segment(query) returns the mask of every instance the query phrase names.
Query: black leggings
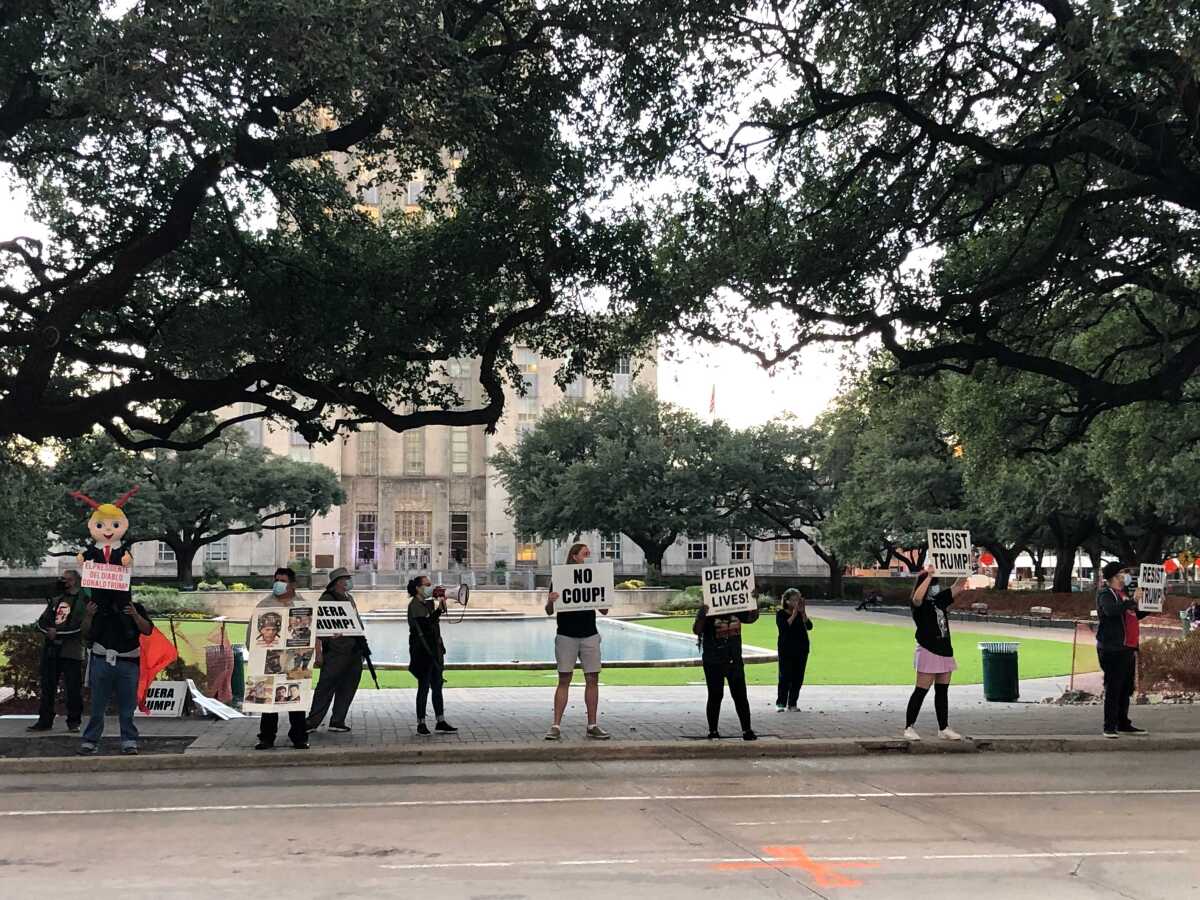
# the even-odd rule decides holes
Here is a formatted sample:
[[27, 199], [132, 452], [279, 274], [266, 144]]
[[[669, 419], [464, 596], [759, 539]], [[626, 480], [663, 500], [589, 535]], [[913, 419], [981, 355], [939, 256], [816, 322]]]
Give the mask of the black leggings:
[[743, 664], [740, 659], [733, 663], [715, 662], [704, 662], [703, 666], [708, 695], [706, 709], [709, 731], [717, 733], [721, 706], [724, 694], [724, 682], [728, 680], [730, 692], [743, 732], [751, 730], [751, 719]]
[[798, 649], [787, 649], [779, 648], [777, 705], [796, 707], [799, 693], [803, 685], [809, 652], [808, 648]]
[[435, 716], [440, 720], [444, 714], [444, 709], [442, 688], [443, 682], [443, 671], [441, 663], [427, 657], [414, 659], [410, 670], [419, 682], [416, 697], [416, 712], [419, 720], [425, 720], [427, 699], [432, 692], [432, 703]]

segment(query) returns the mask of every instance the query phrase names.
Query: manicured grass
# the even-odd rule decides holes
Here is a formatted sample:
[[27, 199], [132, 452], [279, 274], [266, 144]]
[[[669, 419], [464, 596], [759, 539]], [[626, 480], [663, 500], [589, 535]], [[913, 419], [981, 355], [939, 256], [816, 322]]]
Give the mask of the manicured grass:
[[[905, 619], [890, 623], [815, 620], [806, 684], [906, 685], [912, 681], [913, 634], [911, 625]], [[1071, 667], [1071, 644], [1063, 642], [1009, 637], [1020, 642], [1019, 668], [1022, 679], [1068, 674]], [[543, 670], [451, 670], [446, 673], [447, 687], [544, 687], [556, 684], [556, 672]], [[700, 667], [669, 668], [605, 669], [601, 680], [608, 685], [681, 685], [704, 682]], [[1001, 636], [956, 630], [952, 631], [959, 668], [954, 677], [955, 683], [979, 683], [982, 679], [981, 657], [976, 642], [1006, 640]], [[213, 622], [177, 622], [181, 653], [185, 660], [202, 664], [204, 644], [215, 629]], [[774, 648], [776, 636], [774, 618], [766, 616], [744, 629], [744, 642], [762, 648]], [[777, 678], [775, 664], [747, 665], [747, 680], [753, 684], [774, 684]], [[380, 685], [385, 688], [415, 688], [415, 680], [405, 671], [380, 671]], [[642, 620], [641, 624], [689, 634], [692, 620], [689, 616], [663, 619]], [[1080, 645], [1076, 664], [1077, 672], [1097, 670], [1096, 655], [1086, 643]], [[233, 644], [244, 641], [245, 625], [228, 624], [227, 633]], [[373, 687], [368, 674], [363, 674], [363, 687]], [[165, 633], [169, 633], [165, 620], [158, 623]], [[582, 673], [576, 672], [575, 681], [582, 682]]]

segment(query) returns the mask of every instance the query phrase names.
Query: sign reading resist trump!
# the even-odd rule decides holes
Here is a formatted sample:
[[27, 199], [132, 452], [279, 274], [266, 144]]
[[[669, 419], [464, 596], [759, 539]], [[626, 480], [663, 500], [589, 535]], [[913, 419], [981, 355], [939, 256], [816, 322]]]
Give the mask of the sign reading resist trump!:
[[1147, 564], [1140, 564], [1138, 587], [1143, 589], [1143, 597], [1139, 604], [1141, 610], [1156, 612], [1162, 612], [1167, 583], [1165, 567], [1161, 565]]
[[723, 615], [757, 609], [757, 599], [754, 595], [755, 583], [753, 564], [747, 563], [732, 563], [728, 565], [704, 568], [701, 573], [703, 601], [707, 608], [707, 616]]
[[553, 565], [552, 570], [552, 590], [559, 594], [559, 610], [565, 612], [581, 609], [609, 609], [614, 603], [614, 565], [610, 562], [581, 565]]
[[973, 574], [973, 555], [970, 531], [938, 530], [929, 529], [928, 534], [928, 548], [927, 561], [935, 566], [937, 576], [964, 577]]

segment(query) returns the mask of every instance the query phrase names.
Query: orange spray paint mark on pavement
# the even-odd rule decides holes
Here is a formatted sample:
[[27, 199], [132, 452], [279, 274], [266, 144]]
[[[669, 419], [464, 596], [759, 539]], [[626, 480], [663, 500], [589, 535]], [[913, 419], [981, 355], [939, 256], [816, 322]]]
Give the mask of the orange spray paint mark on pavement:
[[834, 862], [823, 862], [814, 860], [799, 846], [770, 846], [762, 848], [764, 853], [772, 861], [740, 862], [722, 863], [715, 866], [718, 871], [739, 871], [768, 868], [781, 869], [800, 869], [812, 877], [815, 886], [831, 888], [850, 888], [862, 886], [862, 882], [843, 873], [838, 869], [855, 868], [875, 868], [879, 863], [856, 861]]

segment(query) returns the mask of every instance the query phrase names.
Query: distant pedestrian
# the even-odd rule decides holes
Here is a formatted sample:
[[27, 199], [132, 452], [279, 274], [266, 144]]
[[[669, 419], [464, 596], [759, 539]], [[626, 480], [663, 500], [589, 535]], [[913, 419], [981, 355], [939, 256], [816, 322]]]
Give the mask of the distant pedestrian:
[[66, 698], [66, 723], [68, 732], [79, 732], [82, 716], [82, 677], [84, 653], [82, 638], [82, 630], [86, 614], [86, 597], [80, 586], [80, 575], [75, 569], [64, 571], [55, 594], [37, 621], [38, 629], [45, 635], [41, 658], [40, 704], [38, 720], [26, 729], [34, 732], [52, 730], [59, 680], [64, 682]]
[[780, 711], [796, 711], [799, 693], [803, 686], [810, 648], [809, 631], [813, 630], [813, 623], [807, 615], [805, 598], [797, 588], [789, 588], [782, 596], [780, 609], [776, 613], [778, 636], [777, 644], [779, 677], [776, 708]]
[[883, 602], [883, 594], [876, 589], [865, 595], [863, 599], [856, 607], [856, 611], [866, 611], [872, 606], [882, 606]]
[[1133, 725], [1128, 715], [1136, 678], [1136, 657], [1139, 640], [1140, 621], [1151, 613], [1137, 609], [1142, 595], [1141, 588], [1132, 600], [1127, 593], [1133, 576], [1118, 562], [1114, 561], [1103, 566], [1102, 574], [1105, 584], [1097, 593], [1096, 603], [1098, 620], [1096, 636], [1098, 656], [1104, 683], [1104, 737], [1114, 739], [1121, 735], [1145, 735], [1146, 731]]
[[[597, 740], [608, 740], [611, 736], [598, 725], [598, 690], [601, 667], [601, 639], [598, 629], [595, 609], [557, 611], [556, 622], [555, 655], [557, 664], [558, 682], [554, 697], [553, 722], [545, 736], [545, 740], [561, 740], [561, 721], [565, 711], [574, 670], [577, 662], [582, 666], [585, 682], [584, 696], [588, 722], [585, 736]], [[566, 560], [567, 565], [585, 565], [590, 557], [590, 549], [586, 544], [576, 543], [569, 550]], [[559, 597], [552, 584], [545, 608], [546, 616], [555, 615], [555, 603]], [[602, 615], [608, 615], [608, 609], [600, 609]]]
[[707, 691], [706, 714], [710, 739], [720, 739], [719, 720], [726, 681], [740, 723], [743, 739], [747, 741], [758, 740], [752, 727], [742, 652], [741, 630], [743, 624], [751, 624], [759, 619], [759, 610], [755, 610], [709, 617], [707, 605], [701, 604], [692, 628], [700, 640], [702, 661]]
[[[258, 609], [280, 610], [273, 618], [276, 623], [275, 634], [279, 634], [287, 610], [291, 609], [296, 598], [296, 575], [293, 569], [282, 566], [275, 571], [271, 595], [258, 603]], [[279, 725], [279, 713], [265, 712], [261, 714], [256, 750], [268, 750], [274, 747]], [[309, 748], [306, 726], [307, 713], [303, 710], [290, 710], [288, 738], [296, 750], [305, 750]], [[260, 627], [266, 616], [259, 615]], [[282, 702], [289, 702], [292, 698], [286, 695]]]
[[[335, 636], [318, 638], [318, 663], [320, 674], [307, 722], [307, 731], [312, 732], [318, 729], [332, 706], [328, 731], [338, 733], [347, 733], [352, 730], [345, 720], [360, 683], [367, 650], [366, 639], [360, 636]], [[330, 573], [329, 583], [317, 603], [354, 600], [349, 592], [352, 585], [351, 573], [345, 568], [337, 568]]]
[[440, 630], [440, 618], [447, 610], [444, 588], [434, 588], [426, 575], [409, 580], [407, 587], [410, 600], [407, 610], [409, 633], [410, 673], [417, 679], [418, 687], [416, 696], [417, 734], [425, 736], [432, 734], [426, 723], [426, 706], [430, 693], [436, 720], [434, 730], [440, 733], [454, 733], [458, 731], [444, 719], [443, 680], [445, 649]]
[[908, 704], [904, 737], [912, 741], [920, 740], [915, 724], [926, 696], [931, 686], [935, 689], [935, 709], [940, 737], [947, 740], [962, 741], [962, 736], [949, 727], [948, 695], [952, 672], [957, 668], [953, 653], [947, 610], [954, 603], [955, 593], [964, 589], [966, 581], [960, 578], [951, 588], [943, 588], [937, 583], [935, 567], [930, 563], [919, 575], [910, 599], [911, 612], [916, 628], [916, 647], [914, 665], [917, 673], [915, 687]]

